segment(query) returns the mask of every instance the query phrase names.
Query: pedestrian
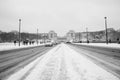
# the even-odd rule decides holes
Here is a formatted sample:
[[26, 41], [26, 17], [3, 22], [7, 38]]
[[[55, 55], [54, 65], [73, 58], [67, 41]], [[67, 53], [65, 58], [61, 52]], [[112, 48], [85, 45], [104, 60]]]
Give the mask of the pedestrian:
[[111, 39], [109, 39], [109, 43], [111, 43]]
[[14, 42], [14, 45], [16, 45], [16, 39]]
[[120, 41], [118, 37], [117, 39], [117, 43], [120, 44]]
[[89, 43], [89, 40], [87, 40], [87, 43]]

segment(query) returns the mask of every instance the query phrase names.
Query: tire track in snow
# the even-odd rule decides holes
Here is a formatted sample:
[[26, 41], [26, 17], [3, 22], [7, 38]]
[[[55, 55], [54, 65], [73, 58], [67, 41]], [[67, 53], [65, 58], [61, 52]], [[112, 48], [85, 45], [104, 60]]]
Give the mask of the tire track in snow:
[[68, 64], [71, 68], [71, 74], [72, 72], [75, 74], [73, 74], [75, 78], [75, 79], [80, 80], [120, 80], [120, 79], [115, 76], [112, 74], [103, 69], [97, 65], [95, 64], [91, 61], [85, 57], [81, 55], [77, 52], [65, 45], [64, 45], [66, 49], [65, 48], [66, 52], [66, 55], [68, 59], [67, 59], [69, 64]]
[[59, 64], [60, 60], [59, 62], [58, 58], [54, 58], [50, 59], [50, 60], [45, 66], [45, 67], [42, 72], [40, 76], [40, 80], [56, 80], [56, 77], [59, 71], [58, 72], [59, 68]]
[[65, 62], [64, 55], [62, 54], [60, 66], [59, 74], [57, 79], [55, 80], [70, 80], [68, 76], [68, 71], [67, 71]]
[[[63, 52], [63, 50], [60, 45], [55, 51], [54, 55], [53, 53], [52, 56], [49, 60], [49, 62], [47, 62], [46, 66], [45, 64], [45, 67], [42, 72], [40, 76], [40, 80], [65, 80], [60, 78], [62, 78], [61, 74], [61, 70], [65, 68], [61, 67], [62, 66], [63, 66], [65, 65], [61, 63], [64, 63], [62, 56], [61, 52], [62, 54]], [[63, 71], [62, 72], [63, 74]], [[60, 77], [59, 78], [59, 76], [60, 76]]]
[[[37, 65], [33, 68], [29, 74], [26, 77], [25, 76], [23, 80], [119, 80], [118, 78], [114, 76], [95, 64], [91, 61], [90, 61], [85, 57], [81, 55], [67, 46], [68, 45], [62, 44], [60, 46], [56, 47], [47, 53], [46, 54], [41, 61], [38, 61]], [[15, 80], [19, 80], [17, 79], [12, 79]], [[32, 66], [34, 66], [33, 64]]]
[[18, 71], [12, 75], [5, 79], [6, 80], [35, 80], [33, 79], [37, 80], [38, 75], [37, 77], [38, 73], [39, 74], [41, 70], [49, 59], [52, 55], [54, 52], [59, 46], [57, 48], [57, 46], [51, 50], [44, 55], [43, 54], [43, 58], [42, 56], [33, 61], [22, 69]]

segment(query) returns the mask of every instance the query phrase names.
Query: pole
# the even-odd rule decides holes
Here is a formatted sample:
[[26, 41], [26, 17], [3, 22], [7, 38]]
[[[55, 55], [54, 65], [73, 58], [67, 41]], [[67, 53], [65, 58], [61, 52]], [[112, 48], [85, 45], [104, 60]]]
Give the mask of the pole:
[[38, 44], [38, 28], [37, 30], [37, 46]]
[[88, 42], [88, 28], [86, 28], [87, 38], [87, 44]]
[[105, 25], [106, 37], [106, 44], [108, 44], [108, 37], [107, 26], [107, 17], [104, 17], [105, 21]]
[[21, 35], [21, 19], [19, 19], [19, 45], [20, 47]]

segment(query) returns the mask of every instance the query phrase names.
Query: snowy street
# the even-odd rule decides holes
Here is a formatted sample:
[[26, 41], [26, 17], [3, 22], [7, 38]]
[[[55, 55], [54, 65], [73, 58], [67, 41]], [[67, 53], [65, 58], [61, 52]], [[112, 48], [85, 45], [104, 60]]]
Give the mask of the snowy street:
[[120, 79], [111, 73], [107, 71], [91, 61], [91, 60], [84, 56], [80, 54], [82, 54], [83, 51], [81, 51], [81, 53], [77, 52], [73, 49], [67, 45], [63, 43], [59, 45], [58, 45], [45, 54], [43, 56], [39, 57], [26, 66], [21, 69], [13, 74], [12, 74], [3, 80], [120, 80]]
[[120, 0], [0, 0], [0, 80], [120, 80]]

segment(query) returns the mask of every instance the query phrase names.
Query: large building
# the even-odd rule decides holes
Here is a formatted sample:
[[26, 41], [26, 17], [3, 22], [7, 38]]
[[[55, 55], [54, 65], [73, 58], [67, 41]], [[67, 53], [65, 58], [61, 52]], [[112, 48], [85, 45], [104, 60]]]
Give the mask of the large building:
[[[74, 42], [83, 41], [87, 41], [87, 34], [86, 32], [76, 32], [72, 30], [71, 30], [66, 34], [67, 42]], [[88, 39], [91, 40], [90, 35], [89, 37], [88, 35]], [[89, 35], [89, 32], [88, 34]]]
[[57, 33], [53, 32], [55, 31], [51, 31], [47, 33], [41, 33], [37, 34], [39, 35], [39, 40], [43, 42], [45, 42], [49, 40], [50, 41], [56, 41], [57, 39]]
[[[86, 41], [87, 37], [87, 36], [86, 32], [81, 33], [83, 32], [76, 32], [72, 30], [71, 30], [66, 34], [67, 42], [75, 42], [82, 41]], [[89, 36], [89, 33], [88, 34]]]
[[[76, 32], [72, 30], [70, 30], [66, 35], [67, 41], [70, 42], [74, 42], [72, 41], [78, 42], [79, 41], [86, 42], [88, 40], [91, 42], [105, 42], [106, 40], [105, 30], [90, 32]], [[112, 28], [108, 28], [107, 30], [108, 34], [108, 40], [110, 40], [114, 42], [119, 38], [119, 35], [120, 33], [116, 31]]]
[[56, 41], [57, 39], [57, 33], [53, 32], [55, 31], [50, 31], [48, 34], [48, 38], [53, 41]]
[[67, 40], [67, 42], [73, 42], [75, 39], [75, 32], [72, 30], [70, 30], [67, 34], [66, 36]]
[[48, 33], [49, 39], [53, 39], [57, 38], [57, 33], [53, 32], [55, 31], [51, 31]]
[[75, 41], [80, 41], [82, 38], [82, 36], [80, 32], [76, 32], [75, 35]]

